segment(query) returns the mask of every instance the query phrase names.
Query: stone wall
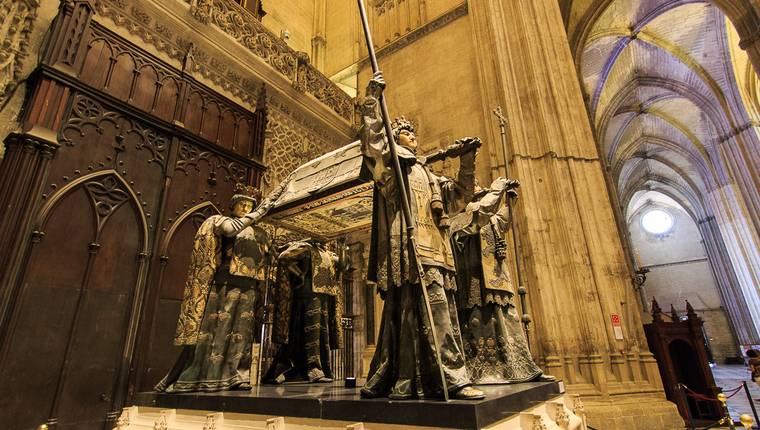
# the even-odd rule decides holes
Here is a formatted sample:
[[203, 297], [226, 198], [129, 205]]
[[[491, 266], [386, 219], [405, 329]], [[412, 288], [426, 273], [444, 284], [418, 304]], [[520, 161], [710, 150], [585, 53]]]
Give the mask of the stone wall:
[[360, 52], [365, 53], [363, 33], [362, 34], [357, 4], [355, 0], [329, 0], [327, 4], [325, 29], [326, 49], [325, 65], [323, 73], [331, 77], [355, 64], [359, 59]]
[[315, 10], [315, 0], [300, 0], [298, 1], [291, 1], [286, 4], [279, 2], [263, 2], [266, 14], [262, 20], [263, 24], [276, 35], [280, 36], [282, 31], [287, 30], [290, 34], [288, 45], [295, 50], [308, 53], [311, 53], [311, 39], [313, 35], [313, 25]]
[[[5, 42], [0, 48], [0, 137], [4, 137], [11, 132], [16, 131], [19, 125], [19, 113], [25, 96], [27, 85], [26, 80], [38, 64], [38, 53], [45, 34], [58, 10], [58, 1], [52, 0], [22, 0], [18, 1], [3, 2], [0, 8], [0, 39]], [[0, 159], [4, 153], [4, 145], [0, 145]]]
[[[735, 357], [738, 353], [738, 342], [727, 318], [723, 305], [703, 243], [701, 234], [692, 218], [673, 201], [661, 195], [658, 200], [643, 204], [628, 218], [628, 227], [632, 245], [637, 256], [639, 266], [648, 268], [647, 280], [644, 286], [646, 296], [656, 298], [661, 307], [667, 312], [672, 304], [681, 315], [686, 313], [686, 301], [690, 302], [705, 322], [705, 328], [714, 358], [719, 363], [723, 363], [726, 357]], [[652, 234], [642, 228], [641, 217], [650, 209], [661, 209], [673, 216], [674, 223], [671, 231], [661, 235]]]

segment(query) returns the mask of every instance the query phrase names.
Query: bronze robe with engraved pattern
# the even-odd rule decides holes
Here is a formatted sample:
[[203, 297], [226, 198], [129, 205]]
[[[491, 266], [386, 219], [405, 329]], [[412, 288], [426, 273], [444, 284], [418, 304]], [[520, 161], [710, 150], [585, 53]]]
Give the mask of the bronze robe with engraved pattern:
[[368, 275], [368, 280], [376, 284], [384, 301], [382, 317], [376, 351], [370, 366], [368, 378], [361, 391], [363, 397], [378, 397], [387, 396], [397, 399], [443, 396], [430, 325], [420, 286], [420, 276], [424, 277], [431, 306], [433, 323], [438, 337], [444, 375], [448, 390], [453, 393], [470, 384], [461, 344], [455, 299], [456, 283], [454, 275], [454, 260], [448, 232], [440, 227], [431, 209], [431, 201], [439, 197], [449, 211], [454, 211], [462, 201], [469, 201], [474, 183], [474, 163], [461, 163], [457, 182], [435, 175], [408, 149], [399, 146], [398, 152], [411, 202], [412, 217], [416, 223], [417, 254], [425, 272], [421, 274], [409, 263], [406, 233], [402, 220], [397, 182], [391, 169], [389, 151], [376, 99], [368, 95], [363, 106], [362, 149], [366, 166], [372, 174], [375, 184], [372, 234]]
[[272, 333], [272, 342], [280, 346], [263, 380], [268, 383], [282, 383], [288, 381], [306, 381], [315, 382], [332, 380], [333, 374], [330, 351], [339, 348], [342, 341], [343, 289], [337, 254], [326, 249], [321, 245], [302, 240], [290, 244], [278, 259], [277, 279], [274, 290], [274, 311]]
[[451, 226], [454, 250], [457, 262], [457, 276], [459, 288], [458, 303], [467, 367], [473, 382], [477, 384], [499, 384], [531, 381], [543, 373], [534, 362], [529, 350], [523, 328], [513, 300], [515, 294], [507, 261], [496, 257], [496, 244], [505, 234], [509, 227], [508, 211], [503, 202], [506, 182], [497, 179], [486, 194], [478, 200], [469, 204], [465, 211], [452, 218]]
[[174, 343], [185, 347], [173, 368], [156, 386], [155, 390], [173, 393], [202, 391], [209, 392], [236, 389], [249, 389], [256, 296], [261, 294], [257, 290], [263, 286], [265, 264], [270, 241], [265, 231], [254, 225], [245, 226], [236, 222], [236, 218], [214, 215], [201, 225], [196, 235]]

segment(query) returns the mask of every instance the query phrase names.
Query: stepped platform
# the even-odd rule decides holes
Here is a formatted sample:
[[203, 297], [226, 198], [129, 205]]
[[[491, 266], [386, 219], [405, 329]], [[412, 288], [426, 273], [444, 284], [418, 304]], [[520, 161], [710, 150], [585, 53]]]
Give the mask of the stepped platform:
[[486, 399], [476, 401], [454, 400], [447, 402], [432, 400], [395, 401], [387, 399], [360, 399], [359, 388], [344, 388], [342, 383], [320, 384], [291, 384], [279, 386], [259, 386], [250, 391], [240, 391], [213, 393], [171, 394], [148, 392], [136, 394], [134, 406], [178, 410], [192, 410], [259, 415], [305, 418], [334, 421], [391, 424], [415, 426], [465, 429], [480, 429], [515, 415], [559, 396], [563, 390], [560, 382], [534, 382], [514, 385], [479, 386], [487, 395]]

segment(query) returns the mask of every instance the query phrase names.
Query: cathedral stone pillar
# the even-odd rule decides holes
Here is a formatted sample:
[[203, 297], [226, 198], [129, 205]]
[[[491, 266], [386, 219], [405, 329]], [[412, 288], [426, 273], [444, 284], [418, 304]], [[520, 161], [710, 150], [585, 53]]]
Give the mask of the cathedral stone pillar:
[[604, 167], [592, 134], [557, 0], [494, 0], [468, 2], [477, 54], [484, 115], [492, 120], [491, 109], [500, 104], [509, 122], [507, 157], [498, 146], [498, 126], [490, 121], [491, 152], [501, 165], [508, 159], [510, 175], [522, 181], [516, 214], [520, 228], [524, 274], [534, 325], [531, 335], [532, 348], [547, 372], [564, 379], [569, 392], [583, 395], [591, 426], [607, 429], [671, 429], [684, 427], [675, 406], [665, 399], [659, 372], [644, 336], [638, 301], [631, 279], [631, 268], [625, 256], [604, 174]]
[[739, 45], [741, 49], [745, 50], [756, 72], [760, 77], [760, 4], [755, 0], [715, 0], [716, 5], [721, 8], [732, 22], [736, 29], [740, 37], [740, 41]]

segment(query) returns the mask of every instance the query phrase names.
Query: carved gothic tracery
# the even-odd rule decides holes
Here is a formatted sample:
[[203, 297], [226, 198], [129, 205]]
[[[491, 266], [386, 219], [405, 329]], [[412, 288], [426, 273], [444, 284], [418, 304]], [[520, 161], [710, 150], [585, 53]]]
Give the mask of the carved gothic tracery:
[[239, 163], [226, 159], [211, 151], [204, 151], [189, 143], [183, 142], [180, 146], [177, 157], [176, 170], [182, 171], [185, 175], [189, 175], [191, 169], [200, 172], [200, 163], [204, 162], [208, 165], [209, 173], [207, 180], [211, 186], [217, 184], [217, 171], [222, 170], [227, 173], [222, 179], [229, 183], [246, 182], [247, 169]]
[[308, 62], [308, 57], [291, 49], [287, 44], [273, 34], [256, 19], [250, 19], [249, 12], [236, 3], [228, 0], [194, 0], [191, 10], [192, 14], [202, 22], [207, 23], [212, 23], [263, 59], [274, 68], [292, 81], [294, 86], [301, 91], [309, 93], [343, 117], [350, 120], [353, 114], [353, 105], [351, 97], [341, 90], [331, 81]]
[[[312, 95], [347, 120], [353, 120], [353, 103], [351, 98], [307, 61], [299, 64], [300, 55], [267, 29], [256, 18], [252, 19], [251, 12], [231, 0], [192, 0], [190, 14], [201, 22], [214, 25], [232, 37], [262, 59], [292, 82], [294, 86]], [[179, 62], [183, 62], [187, 53], [192, 49], [193, 57], [192, 69], [251, 105], [257, 104], [254, 98], [257, 84], [231, 71], [227, 65], [221, 62], [214, 56], [197, 48], [195, 42], [173, 34], [164, 23], [154, 22], [154, 28], [144, 21], [145, 13], [136, 7], [129, 8], [124, 0], [104, 0], [96, 4], [96, 9], [99, 15], [108, 17], [116, 23]], [[306, 82], [299, 82], [299, 75]]]
[[270, 137], [267, 139], [265, 161], [269, 168], [264, 176], [264, 183], [269, 185], [276, 184], [296, 168], [307, 161], [315, 158], [338, 147], [336, 143], [299, 124], [288, 116], [276, 109], [269, 109], [270, 116], [267, 131]]
[[135, 149], [140, 150], [144, 149], [150, 152], [153, 157], [149, 160], [164, 167], [169, 144], [169, 137], [143, 125], [119, 113], [107, 110], [98, 102], [84, 95], [80, 94], [75, 97], [70, 117], [60, 132], [60, 141], [67, 146], [74, 147], [87, 133], [87, 128], [94, 128], [98, 134], [104, 134], [107, 126], [115, 129], [116, 135], [112, 145], [115, 151], [122, 152], [126, 149], [124, 142], [128, 136], [136, 136]]
[[123, 189], [122, 183], [112, 174], [101, 179], [88, 182], [84, 185], [86, 191], [95, 211], [97, 222], [97, 231], [100, 232], [107, 221], [116, 210], [129, 199], [129, 193]]

